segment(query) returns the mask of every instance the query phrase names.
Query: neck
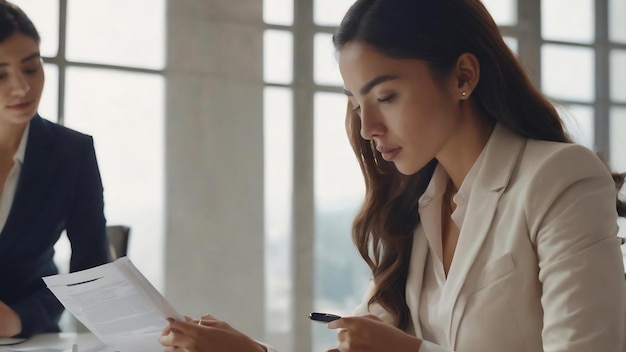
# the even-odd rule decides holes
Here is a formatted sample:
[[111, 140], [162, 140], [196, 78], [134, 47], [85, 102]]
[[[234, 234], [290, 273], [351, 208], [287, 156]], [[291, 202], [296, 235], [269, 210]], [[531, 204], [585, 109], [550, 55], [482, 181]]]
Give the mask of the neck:
[[8, 155], [12, 156], [16, 152], [18, 148], [23, 134], [27, 124], [14, 124], [4, 121], [0, 121], [0, 153], [3, 155]]
[[439, 154], [437, 158], [442, 167], [445, 169], [452, 182], [451, 189], [455, 192], [459, 189], [468, 172], [474, 164], [487, 143], [495, 125], [487, 123], [479, 114], [478, 111], [469, 105], [463, 113], [462, 119], [463, 121], [455, 133], [451, 136], [449, 141]]

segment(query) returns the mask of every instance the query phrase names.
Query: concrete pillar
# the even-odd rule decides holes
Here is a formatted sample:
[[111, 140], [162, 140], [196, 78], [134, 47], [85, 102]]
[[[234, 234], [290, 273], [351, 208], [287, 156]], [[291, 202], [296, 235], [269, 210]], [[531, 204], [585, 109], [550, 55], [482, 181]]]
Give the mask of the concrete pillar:
[[166, 180], [165, 295], [182, 314], [198, 316], [206, 312], [227, 321], [236, 328], [258, 339], [264, 339], [263, 176], [263, 102], [262, 57], [263, 43], [262, 0], [174, 0], [168, 2], [167, 21], [166, 114]]

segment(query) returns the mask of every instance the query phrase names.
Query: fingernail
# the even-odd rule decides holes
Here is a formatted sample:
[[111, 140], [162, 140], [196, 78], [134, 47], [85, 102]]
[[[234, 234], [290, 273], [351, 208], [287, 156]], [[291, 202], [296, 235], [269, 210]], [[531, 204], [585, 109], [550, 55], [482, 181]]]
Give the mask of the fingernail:
[[175, 319], [171, 317], [168, 317], [167, 320], [169, 324], [171, 324], [175, 322]]

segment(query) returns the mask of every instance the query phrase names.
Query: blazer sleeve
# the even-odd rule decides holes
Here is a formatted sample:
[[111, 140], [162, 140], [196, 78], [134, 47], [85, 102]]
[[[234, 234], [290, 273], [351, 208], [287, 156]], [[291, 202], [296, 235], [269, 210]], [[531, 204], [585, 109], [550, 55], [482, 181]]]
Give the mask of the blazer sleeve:
[[72, 250], [70, 265], [71, 272], [90, 268], [110, 261], [108, 240], [106, 233], [106, 222], [104, 214], [103, 188], [92, 138], [89, 137], [77, 161], [78, 171], [75, 194], [73, 201], [69, 208], [66, 229], [68, 238], [71, 244]]
[[[99, 265], [109, 261], [108, 241], [106, 236], [105, 219], [103, 212], [103, 190], [92, 138], [87, 136], [78, 143], [76, 139], [72, 144], [75, 154], [70, 167], [76, 170], [75, 176], [75, 189], [67, 192], [74, 195], [67, 209], [66, 226], [67, 235], [70, 241], [72, 249], [70, 264], [70, 271], [76, 271]], [[46, 287], [43, 281], [37, 282], [40, 287], [27, 297], [11, 305], [12, 309], [19, 315], [22, 322], [22, 330], [18, 336], [23, 336], [27, 337], [42, 331], [53, 331], [58, 329], [57, 324], [64, 307]]]
[[539, 267], [539, 279], [542, 284], [541, 303], [544, 311], [542, 337], [544, 352], [576, 352], [591, 351], [624, 352], [626, 308], [626, 286], [620, 242], [617, 236], [616, 190], [612, 178], [607, 169], [591, 151], [581, 146], [571, 145], [543, 159], [529, 185], [525, 206], [531, 240], [536, 247]]
[[29, 337], [42, 331], [49, 331], [58, 330], [57, 323], [63, 311], [63, 306], [56, 298], [46, 287], [42, 288], [22, 300], [13, 304], [9, 305], [16, 313], [20, 318], [22, 326], [22, 331], [15, 337]]
[[[75, 271], [99, 265], [109, 261], [108, 242], [106, 235], [105, 222], [103, 211], [103, 189], [94, 149], [92, 137], [85, 137], [79, 141], [68, 142], [73, 149], [68, 154], [75, 153], [69, 167], [76, 171], [65, 174], [76, 181], [65, 183], [74, 185], [75, 189], [68, 189], [68, 193], [73, 195], [67, 207], [66, 224], [67, 234], [72, 246], [72, 254], [70, 264], [70, 270]], [[38, 281], [32, 289], [32, 293], [9, 306], [18, 314], [22, 323], [22, 330], [18, 336], [23, 336], [27, 337], [42, 331], [53, 331], [58, 330], [57, 324], [63, 310], [63, 306], [45, 286], [44, 281]]]

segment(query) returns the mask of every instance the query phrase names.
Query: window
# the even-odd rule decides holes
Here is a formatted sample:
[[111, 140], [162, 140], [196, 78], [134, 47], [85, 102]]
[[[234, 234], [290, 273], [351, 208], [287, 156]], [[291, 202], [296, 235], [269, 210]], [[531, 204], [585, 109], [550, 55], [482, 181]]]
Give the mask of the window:
[[[335, 331], [329, 331], [324, 325], [307, 322], [305, 317], [312, 309], [348, 315], [362, 297], [370, 274], [350, 241], [351, 222], [363, 196], [362, 177], [343, 130], [346, 99], [344, 95], [330, 36], [353, 0], [308, 0], [296, 2], [292, 0], [264, 0], [265, 40], [265, 89], [266, 263], [266, 282], [268, 342], [282, 350], [324, 350], [335, 343]], [[540, 1], [482, 0], [499, 25], [507, 44], [519, 56], [533, 80], [555, 104], [574, 140], [598, 152], [609, 160], [615, 171], [626, 172], [626, 147], [626, 48], [626, 25], [621, 16], [626, 10], [626, 0], [608, 0], [608, 8], [590, 0], [546, 0]], [[276, 191], [285, 183], [293, 195]], [[279, 132], [291, 131], [290, 137], [280, 137]], [[620, 234], [626, 236], [626, 221]], [[276, 269], [286, 264], [292, 270]], [[569, 16], [561, 16], [566, 6]], [[279, 106], [288, 100], [288, 106]]]
[[264, 91], [264, 172], [265, 273], [266, 318], [265, 322], [267, 329], [266, 333], [273, 346], [281, 350], [292, 350], [290, 336], [292, 331], [293, 283], [290, 270], [292, 255], [290, 248], [292, 244], [292, 230], [293, 154], [293, 99], [293, 32], [284, 28], [293, 23], [293, 0], [267, 0], [264, 4], [264, 21], [284, 25], [266, 29], [264, 35], [263, 77], [266, 84]]
[[[163, 73], [165, 62], [165, 0], [148, 0], [136, 1], [112, 0], [104, 2], [73, 0], [14, 0], [33, 20], [41, 36], [41, 52], [44, 59], [46, 80], [39, 112], [43, 117], [93, 136], [104, 187], [105, 213], [108, 224], [124, 224], [131, 227], [130, 258], [157, 288], [162, 288], [162, 258], [164, 191], [164, 96], [165, 84]], [[68, 240], [63, 236], [56, 247], [56, 259], [62, 271], [67, 271], [70, 250]]]
[[[353, 1], [319, 1], [300, 4], [293, 12], [287, 13], [284, 8], [294, 9], [294, 1], [266, 0], [264, 4], [264, 20], [266, 24], [264, 54], [265, 105], [266, 253], [266, 268], [267, 326], [269, 343], [282, 350], [301, 350], [306, 347], [320, 350], [333, 344], [335, 334], [321, 325], [312, 324], [305, 318], [312, 310], [329, 311], [347, 315], [359, 301], [368, 282], [366, 266], [359, 257], [350, 240], [351, 222], [362, 199], [364, 189], [359, 169], [343, 129], [346, 98], [342, 92], [342, 86], [330, 38], [334, 28]], [[293, 103], [292, 109], [277, 108], [286, 99]], [[280, 137], [286, 126], [292, 138]], [[282, 127], [273, 124], [285, 119], [290, 122]], [[291, 193], [278, 193], [286, 183]], [[292, 270], [277, 270], [281, 265]], [[276, 250], [282, 250], [285, 254], [278, 255]]]

